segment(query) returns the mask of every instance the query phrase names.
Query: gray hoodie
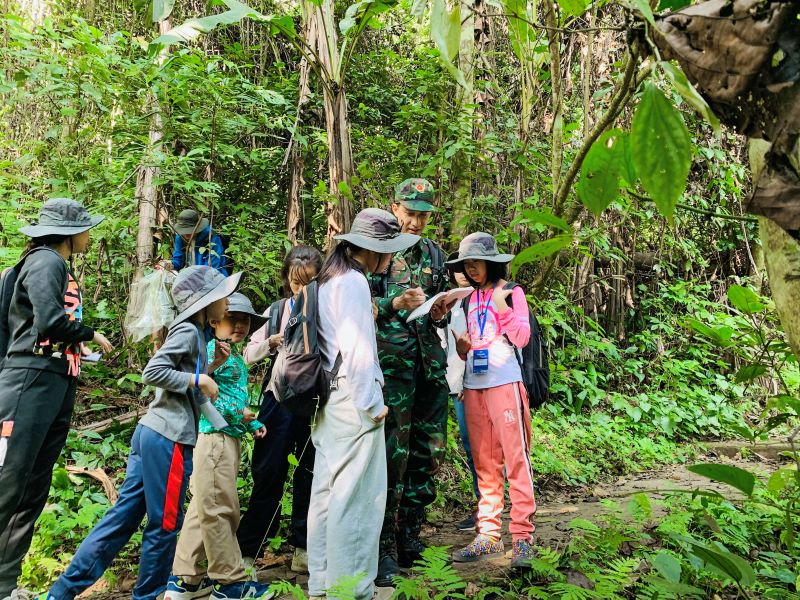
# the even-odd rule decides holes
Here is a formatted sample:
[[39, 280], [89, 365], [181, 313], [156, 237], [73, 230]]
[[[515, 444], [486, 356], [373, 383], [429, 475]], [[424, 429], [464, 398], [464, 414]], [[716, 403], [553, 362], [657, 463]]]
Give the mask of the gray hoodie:
[[155, 398], [150, 404], [147, 413], [139, 422], [174, 442], [192, 446], [196, 445], [199, 419], [198, 401], [194, 398], [201, 395], [199, 388], [190, 388], [190, 382], [194, 379], [199, 355], [200, 359], [200, 374], [207, 372], [207, 352], [203, 333], [199, 326], [190, 321], [184, 321], [171, 328], [163, 345], [149, 361], [142, 374], [142, 383], [157, 387]]

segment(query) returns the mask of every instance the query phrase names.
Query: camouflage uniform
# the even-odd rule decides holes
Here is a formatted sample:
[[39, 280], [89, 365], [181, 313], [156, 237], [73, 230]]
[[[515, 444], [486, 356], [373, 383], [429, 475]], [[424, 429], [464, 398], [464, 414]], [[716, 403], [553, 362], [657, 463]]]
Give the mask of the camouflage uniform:
[[[373, 287], [377, 293], [377, 338], [379, 359], [385, 380], [383, 391], [385, 404], [390, 408], [385, 424], [388, 480], [387, 505], [381, 537], [381, 554], [396, 554], [396, 540], [399, 533], [402, 553], [403, 533], [410, 530], [412, 538], [418, 536], [424, 515], [424, 508], [435, 500], [434, 476], [444, 456], [449, 390], [445, 377], [447, 357], [434, 323], [429, 315], [409, 323], [405, 322], [410, 311], [392, 309], [392, 300], [409, 288], [421, 287], [428, 298], [443, 290], [447, 282], [443, 266], [436, 282], [430, 246], [422, 239], [415, 246], [394, 256], [387, 275], [373, 277]], [[409, 180], [414, 187], [424, 186], [430, 192], [430, 184], [422, 180]], [[414, 201], [405, 201], [406, 207], [416, 210]], [[440, 253], [442, 248], [433, 244]], [[444, 320], [439, 326], [447, 326]]]

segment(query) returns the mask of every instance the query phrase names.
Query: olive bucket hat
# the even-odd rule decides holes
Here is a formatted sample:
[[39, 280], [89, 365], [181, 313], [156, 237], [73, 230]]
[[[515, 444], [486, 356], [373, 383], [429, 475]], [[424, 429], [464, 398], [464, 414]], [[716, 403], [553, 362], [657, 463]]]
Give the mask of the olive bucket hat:
[[419, 178], [408, 178], [395, 187], [395, 202], [403, 205], [410, 210], [425, 212], [430, 212], [436, 210], [432, 202], [434, 195], [434, 190], [432, 185], [428, 180]]
[[515, 256], [511, 254], [503, 254], [499, 253], [496, 242], [493, 236], [484, 232], [475, 232], [465, 237], [459, 245], [457, 257], [446, 262], [447, 266], [456, 266], [466, 260], [482, 260], [499, 263], [509, 263]]
[[173, 228], [179, 235], [190, 235], [204, 230], [210, 225], [209, 221], [206, 217], [201, 217], [198, 211], [193, 209], [185, 209], [179, 213]]
[[104, 220], [104, 216], [91, 216], [82, 204], [70, 198], [54, 198], [46, 201], [40, 209], [38, 223], [20, 228], [19, 231], [25, 235], [34, 238], [52, 235], [58, 235], [69, 236], [81, 233], [94, 227]]
[[256, 312], [250, 300], [243, 294], [238, 292], [229, 296], [228, 313], [241, 313], [250, 316], [250, 327], [248, 335], [261, 328], [267, 323], [268, 319], [262, 315]]
[[224, 276], [212, 267], [201, 265], [194, 265], [180, 271], [172, 284], [171, 295], [176, 308], [177, 315], [170, 324], [170, 328], [181, 323], [218, 300], [228, 297], [235, 292], [239, 285], [242, 273], [236, 273], [228, 277]]
[[368, 208], [359, 212], [353, 221], [350, 232], [343, 234], [336, 235], [335, 239], [348, 242], [355, 246], [380, 253], [395, 253], [414, 246], [420, 239], [417, 235], [401, 233], [400, 226], [395, 216], [387, 211], [376, 208]]

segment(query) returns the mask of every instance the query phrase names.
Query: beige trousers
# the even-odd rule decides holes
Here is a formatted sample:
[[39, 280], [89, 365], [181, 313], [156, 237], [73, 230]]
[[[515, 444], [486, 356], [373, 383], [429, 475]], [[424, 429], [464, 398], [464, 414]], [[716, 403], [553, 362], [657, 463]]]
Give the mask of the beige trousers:
[[218, 583], [227, 584], [247, 579], [236, 535], [240, 517], [240, 508], [237, 490], [237, 477], [240, 463], [241, 445], [240, 440], [221, 433], [200, 434], [193, 454], [194, 468], [190, 482], [192, 496], [181, 531], [173, 564], [173, 575], [180, 577], [190, 584], [198, 584], [205, 575]]

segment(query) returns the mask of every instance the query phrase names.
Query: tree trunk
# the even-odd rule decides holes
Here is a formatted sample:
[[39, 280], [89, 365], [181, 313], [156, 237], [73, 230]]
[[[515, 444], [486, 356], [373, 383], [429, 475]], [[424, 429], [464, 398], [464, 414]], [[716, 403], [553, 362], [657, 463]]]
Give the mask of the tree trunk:
[[[138, 281], [144, 274], [144, 267], [152, 263], [154, 255], [154, 239], [153, 235], [157, 225], [158, 209], [158, 191], [154, 183], [160, 169], [154, 164], [156, 152], [160, 147], [163, 136], [163, 125], [160, 106], [155, 92], [150, 92], [146, 105], [147, 109], [152, 112], [148, 140], [148, 146], [142, 158], [138, 173], [135, 194], [138, 205], [139, 221], [137, 229], [136, 256], [136, 270], [134, 276], [134, 282]], [[170, 30], [170, 23], [168, 19], [159, 23], [160, 35]], [[162, 63], [165, 57], [164, 50], [158, 59]]]

